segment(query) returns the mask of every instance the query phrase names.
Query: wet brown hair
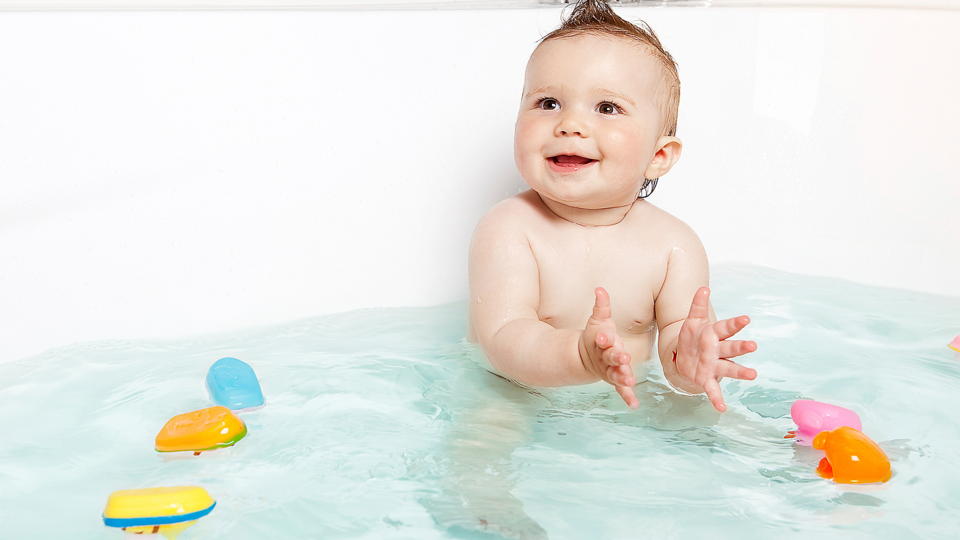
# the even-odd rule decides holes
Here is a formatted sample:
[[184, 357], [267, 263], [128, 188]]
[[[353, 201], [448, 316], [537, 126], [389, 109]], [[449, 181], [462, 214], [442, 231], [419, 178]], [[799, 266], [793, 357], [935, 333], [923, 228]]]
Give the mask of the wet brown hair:
[[550, 40], [583, 35], [603, 35], [626, 39], [641, 43], [660, 63], [663, 69], [663, 76], [666, 95], [661, 104], [665, 120], [662, 134], [672, 136], [676, 134], [680, 91], [680, 83], [676, 65], [672, 57], [663, 47], [659, 39], [646, 22], [639, 20], [637, 25], [622, 18], [603, 0], [579, 0], [569, 15], [558, 28], [549, 33], [540, 40], [540, 44]]

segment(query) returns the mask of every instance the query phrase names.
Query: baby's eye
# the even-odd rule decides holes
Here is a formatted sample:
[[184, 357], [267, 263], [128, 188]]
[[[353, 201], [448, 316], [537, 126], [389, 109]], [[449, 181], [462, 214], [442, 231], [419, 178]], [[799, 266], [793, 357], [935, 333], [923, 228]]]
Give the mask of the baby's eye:
[[602, 114], [611, 115], [619, 114], [623, 113], [623, 109], [618, 105], [612, 102], [602, 102], [598, 105], [596, 110]]
[[541, 109], [550, 111], [555, 110], [559, 110], [560, 106], [559, 102], [553, 98], [546, 97], [544, 98], [540, 98], [537, 102], [537, 107]]

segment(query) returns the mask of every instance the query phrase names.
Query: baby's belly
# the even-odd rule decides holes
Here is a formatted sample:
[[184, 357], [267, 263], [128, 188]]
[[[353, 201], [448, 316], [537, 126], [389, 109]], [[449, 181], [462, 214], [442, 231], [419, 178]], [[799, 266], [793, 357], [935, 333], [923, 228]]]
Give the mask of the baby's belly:
[[[625, 320], [616, 320], [618, 335], [623, 342], [625, 350], [631, 355], [633, 363], [641, 363], [658, 357], [653, 349], [657, 334], [657, 323], [638, 313], [636, 317], [625, 316]], [[575, 317], [555, 317], [543, 312], [537, 314], [541, 321], [546, 323], [555, 328], [560, 329], [565, 328], [583, 330], [579, 315]], [[589, 318], [589, 313], [583, 320]]]
[[653, 349], [656, 333], [652, 332], [641, 334], [631, 334], [621, 335], [625, 349], [631, 356], [633, 364], [646, 362], [652, 358], [657, 360], [658, 356]]

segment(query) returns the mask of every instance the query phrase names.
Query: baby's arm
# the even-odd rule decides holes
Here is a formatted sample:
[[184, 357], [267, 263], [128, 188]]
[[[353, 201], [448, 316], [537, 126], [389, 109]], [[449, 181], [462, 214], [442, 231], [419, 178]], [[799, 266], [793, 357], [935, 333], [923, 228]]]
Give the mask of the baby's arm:
[[[471, 296], [470, 319], [473, 336], [483, 348], [493, 368], [504, 375], [525, 384], [540, 386], [558, 386], [590, 383], [601, 379], [595, 365], [581, 359], [581, 337], [584, 332], [579, 329], [557, 329], [539, 319], [537, 311], [539, 304], [539, 273], [536, 261], [525, 233], [522, 218], [511, 214], [509, 207], [502, 204], [494, 208], [477, 226], [471, 246], [469, 267]], [[599, 348], [611, 350], [605, 357], [611, 364], [616, 363], [603, 379], [616, 384], [622, 396], [634, 382], [629, 367], [620, 367], [623, 357], [612, 352], [623, 349], [621, 341], [619, 349], [603, 341], [612, 338], [619, 343], [614, 333], [605, 333], [603, 338], [593, 336], [602, 343]], [[636, 400], [629, 390], [630, 403]]]
[[658, 351], [664, 373], [671, 385], [682, 391], [695, 394], [706, 392], [717, 411], [726, 410], [717, 380], [725, 376], [749, 380], [756, 377], [756, 371], [732, 362], [729, 358], [739, 356], [756, 350], [756, 343], [749, 341], [726, 341], [749, 323], [749, 317], [743, 316], [717, 322], [709, 301], [707, 257], [701, 243], [694, 232], [684, 224], [678, 223], [673, 232], [674, 245], [669, 256], [665, 279], [655, 303], [656, 318], [659, 328]]

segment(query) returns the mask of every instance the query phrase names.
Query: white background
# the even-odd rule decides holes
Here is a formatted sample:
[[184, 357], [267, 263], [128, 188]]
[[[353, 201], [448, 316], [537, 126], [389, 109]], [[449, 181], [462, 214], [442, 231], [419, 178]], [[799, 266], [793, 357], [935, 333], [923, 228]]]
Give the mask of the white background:
[[[558, 8], [526, 10], [366, 11], [0, 12], [0, 362], [76, 341], [109, 338], [172, 337], [278, 322], [359, 307], [436, 304], [466, 298], [466, 255], [472, 226], [488, 207], [522, 187], [512, 161], [512, 131], [524, 64], [537, 39], [560, 22]], [[685, 141], [683, 158], [650, 199], [697, 229], [713, 262], [741, 262], [944, 294], [960, 295], [960, 188], [958, 184], [960, 11], [948, 10], [628, 8], [620, 14], [649, 21], [678, 61], [683, 87], [678, 135]]]

